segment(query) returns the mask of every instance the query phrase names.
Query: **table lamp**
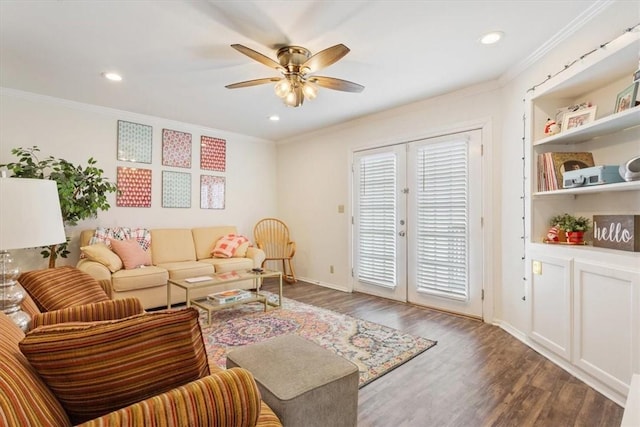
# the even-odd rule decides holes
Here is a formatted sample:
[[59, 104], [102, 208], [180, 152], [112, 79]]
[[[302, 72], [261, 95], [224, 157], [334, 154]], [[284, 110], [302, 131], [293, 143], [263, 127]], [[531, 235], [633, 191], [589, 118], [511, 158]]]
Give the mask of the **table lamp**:
[[29, 328], [30, 316], [21, 310], [21, 303], [25, 296], [25, 291], [17, 280], [20, 270], [11, 257], [9, 250], [47, 246], [66, 241], [56, 182], [44, 179], [11, 178], [6, 177], [3, 172], [0, 178], [0, 310], [7, 315], [24, 331]]

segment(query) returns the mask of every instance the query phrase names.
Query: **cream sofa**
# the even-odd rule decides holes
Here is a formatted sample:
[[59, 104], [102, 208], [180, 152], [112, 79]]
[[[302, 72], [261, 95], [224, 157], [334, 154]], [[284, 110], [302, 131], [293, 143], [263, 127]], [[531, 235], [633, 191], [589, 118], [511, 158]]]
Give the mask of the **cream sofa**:
[[[167, 302], [167, 279], [180, 279], [261, 267], [266, 255], [262, 250], [255, 247], [248, 247], [245, 257], [219, 258], [212, 257], [211, 252], [219, 238], [231, 233], [238, 233], [235, 226], [220, 226], [213, 227], [166, 229], [151, 229], [151, 253], [152, 265], [128, 270], [122, 269], [112, 273], [107, 267], [99, 262], [83, 259], [78, 260], [77, 268], [89, 274], [99, 281], [101, 285], [112, 299], [135, 297], [141, 301], [145, 309], [166, 306]], [[233, 288], [254, 288], [253, 280], [218, 286], [215, 291]], [[185, 302], [185, 292], [174, 286], [171, 290], [173, 304]], [[80, 247], [87, 246], [94, 234], [94, 230], [84, 230], [80, 237]], [[191, 293], [191, 297], [200, 297], [212, 292], [212, 288], [204, 288]]]

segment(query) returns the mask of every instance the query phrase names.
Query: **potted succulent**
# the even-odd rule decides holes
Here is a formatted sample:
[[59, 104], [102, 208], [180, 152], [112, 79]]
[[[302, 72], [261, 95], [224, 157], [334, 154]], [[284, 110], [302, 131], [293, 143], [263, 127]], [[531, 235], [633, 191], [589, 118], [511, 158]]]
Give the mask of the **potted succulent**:
[[[571, 244], [580, 244], [584, 242], [584, 233], [591, 228], [591, 220], [588, 218], [580, 216], [578, 217], [565, 213], [564, 214], [551, 217], [550, 224], [558, 229], [558, 236], [566, 233], [566, 241]], [[563, 241], [559, 239], [558, 241]]]

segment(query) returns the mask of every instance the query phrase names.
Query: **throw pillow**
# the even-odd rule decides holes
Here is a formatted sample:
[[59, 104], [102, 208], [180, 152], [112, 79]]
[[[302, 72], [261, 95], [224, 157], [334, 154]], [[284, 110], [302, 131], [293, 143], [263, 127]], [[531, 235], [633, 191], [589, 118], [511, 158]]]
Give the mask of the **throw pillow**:
[[108, 295], [96, 280], [91, 276], [71, 266], [60, 267], [29, 271], [21, 274], [17, 279], [29, 294], [41, 312], [51, 311], [73, 306], [87, 304], [109, 300]]
[[216, 244], [211, 254], [215, 257], [224, 258], [228, 258], [232, 257], [240, 245], [244, 243], [250, 241], [245, 236], [233, 234], [227, 234], [219, 239]]
[[247, 251], [251, 244], [248, 240], [247, 242], [243, 243], [240, 245], [238, 247], [235, 251], [233, 255], [233, 257], [237, 257], [242, 258], [246, 257]]
[[58, 398], [74, 425], [103, 415], [209, 375], [206, 352], [198, 320], [199, 314], [193, 307], [181, 310], [168, 310], [148, 313], [114, 321], [87, 323], [70, 323], [40, 327], [29, 332], [20, 343], [20, 349], [44, 381]]
[[132, 239], [119, 241], [121, 240], [111, 240], [111, 245], [115, 253], [119, 256], [127, 270], [137, 268], [141, 266], [151, 265], [151, 259], [150, 254], [143, 249], [136, 240]]
[[97, 243], [95, 244], [81, 247], [80, 249], [87, 259], [103, 264], [113, 273], [122, 269], [123, 265], [122, 261], [119, 256], [112, 251], [105, 243]]

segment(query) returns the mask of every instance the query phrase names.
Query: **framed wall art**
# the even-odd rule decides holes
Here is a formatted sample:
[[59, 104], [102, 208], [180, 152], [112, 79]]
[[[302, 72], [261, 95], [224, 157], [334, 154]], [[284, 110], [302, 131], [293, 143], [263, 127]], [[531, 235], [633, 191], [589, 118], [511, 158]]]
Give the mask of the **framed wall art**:
[[200, 175], [200, 205], [201, 209], [225, 209], [225, 177], [205, 175]]
[[117, 149], [117, 160], [141, 163], [152, 163], [152, 126], [135, 123], [119, 120], [118, 123]]
[[117, 181], [116, 206], [121, 207], [151, 207], [151, 199], [152, 169], [147, 169], [123, 167], [117, 167]]
[[205, 136], [201, 136], [201, 141], [200, 164], [201, 169], [222, 172], [226, 171], [226, 140], [222, 139]]
[[189, 173], [168, 171], [162, 171], [162, 207], [169, 208], [191, 208], [191, 174]]
[[596, 113], [597, 106], [593, 106], [591, 107], [564, 114], [561, 128], [563, 132], [586, 124], [594, 121]]
[[171, 166], [185, 168], [191, 168], [192, 146], [192, 134], [168, 129], [163, 129], [162, 134], [162, 166]]
[[614, 112], [615, 113], [621, 112], [636, 106], [636, 99], [638, 91], [639, 82], [635, 82], [623, 90], [617, 96]]

